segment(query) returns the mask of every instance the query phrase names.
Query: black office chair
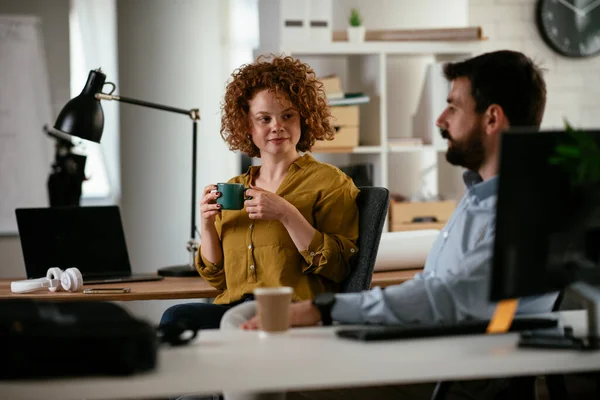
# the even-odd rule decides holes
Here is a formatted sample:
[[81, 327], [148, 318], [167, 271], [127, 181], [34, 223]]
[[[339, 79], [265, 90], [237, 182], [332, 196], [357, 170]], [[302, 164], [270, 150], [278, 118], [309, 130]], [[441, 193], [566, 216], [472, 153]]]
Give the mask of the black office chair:
[[357, 203], [359, 214], [359, 236], [357, 245], [359, 250], [358, 254], [354, 260], [350, 274], [341, 285], [341, 292], [359, 292], [370, 288], [374, 267], [381, 236], [387, 215], [390, 201], [390, 194], [388, 189], [381, 187], [359, 187], [360, 192], [357, 199]]

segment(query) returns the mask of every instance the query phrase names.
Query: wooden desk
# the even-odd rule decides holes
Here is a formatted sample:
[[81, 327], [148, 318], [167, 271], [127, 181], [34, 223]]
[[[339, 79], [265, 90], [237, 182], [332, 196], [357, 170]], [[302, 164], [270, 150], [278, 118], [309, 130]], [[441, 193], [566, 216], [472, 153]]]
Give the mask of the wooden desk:
[[4, 299], [33, 298], [37, 300], [70, 301], [123, 301], [146, 300], [181, 299], [200, 298], [214, 298], [219, 292], [201, 278], [186, 278], [166, 277], [165, 279], [158, 281], [118, 283], [85, 285], [84, 288], [105, 288], [126, 287], [131, 289], [131, 293], [121, 294], [84, 294], [80, 292], [72, 293], [62, 291], [53, 293], [47, 290], [40, 290], [29, 293], [15, 294], [10, 291], [10, 282], [16, 279], [4, 279], [0, 280], [0, 300]]
[[[261, 392], [401, 384], [447, 380], [459, 380], [567, 373], [600, 370], [600, 352], [585, 352], [562, 350], [521, 349], [516, 346], [520, 336], [516, 333], [497, 335], [474, 335], [366, 343], [338, 339], [335, 334], [336, 327], [320, 328], [297, 328], [284, 335], [263, 339], [254, 331], [229, 331], [205, 330], [191, 344], [179, 347], [160, 347], [157, 368], [152, 372], [121, 377], [92, 377], [23, 381], [0, 381], [0, 391], [2, 399], [127, 399], [168, 398], [176, 394], [199, 393], [219, 393], [225, 390], [245, 392]], [[576, 335], [582, 335], [586, 326], [585, 314], [581, 311], [560, 313], [562, 321], [573, 326]]]
[[[105, 288], [126, 287], [131, 288], [131, 293], [119, 294], [94, 294], [72, 293], [61, 291], [53, 293], [47, 290], [40, 290], [35, 292], [20, 294], [15, 294], [10, 291], [10, 282], [24, 278], [0, 279], [0, 300], [6, 299], [29, 298], [40, 300], [65, 301], [123, 301], [146, 300], [182, 299], [201, 298], [215, 298], [219, 292], [200, 278], [177, 278], [167, 277], [162, 281], [101, 284], [88, 285], [83, 287]], [[420, 269], [411, 270], [376, 272], [373, 277], [371, 287], [379, 286], [383, 287], [401, 283], [412, 278]]]

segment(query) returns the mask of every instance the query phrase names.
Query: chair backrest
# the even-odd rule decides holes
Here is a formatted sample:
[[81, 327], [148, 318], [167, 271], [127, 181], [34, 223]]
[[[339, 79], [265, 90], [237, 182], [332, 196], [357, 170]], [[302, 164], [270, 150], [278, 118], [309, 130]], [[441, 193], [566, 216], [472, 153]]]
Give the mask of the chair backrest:
[[359, 187], [360, 192], [357, 198], [357, 205], [359, 213], [359, 235], [357, 244], [359, 251], [353, 262], [352, 268], [350, 274], [342, 284], [341, 289], [342, 292], [357, 292], [369, 289], [371, 284], [372, 276], [381, 236], [387, 215], [390, 199], [389, 189], [381, 187]]

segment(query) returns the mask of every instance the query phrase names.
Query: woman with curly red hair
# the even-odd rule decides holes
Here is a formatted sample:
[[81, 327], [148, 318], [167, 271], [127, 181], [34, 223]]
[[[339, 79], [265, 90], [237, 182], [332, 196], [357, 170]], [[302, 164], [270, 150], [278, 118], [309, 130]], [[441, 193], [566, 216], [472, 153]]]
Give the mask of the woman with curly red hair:
[[293, 301], [311, 299], [321, 292], [336, 291], [349, 272], [350, 261], [357, 253], [358, 224], [357, 189], [352, 180], [336, 167], [316, 161], [308, 152], [317, 140], [332, 140], [335, 132], [330, 123], [330, 113], [322, 86], [309, 66], [289, 56], [262, 58], [233, 72], [222, 103], [221, 135], [231, 149], [261, 159], [261, 166], [253, 166], [244, 174], [230, 179], [229, 183], [242, 183], [248, 188], [244, 210], [221, 210], [216, 200], [220, 195], [215, 184], [205, 186], [201, 203], [202, 243], [197, 256], [196, 267], [202, 277], [220, 291], [213, 304], [185, 304], [171, 307], [163, 315], [161, 324], [184, 321], [197, 329], [218, 328], [222, 316], [231, 307], [252, 298], [253, 289], [260, 287], [291, 286], [294, 290]]

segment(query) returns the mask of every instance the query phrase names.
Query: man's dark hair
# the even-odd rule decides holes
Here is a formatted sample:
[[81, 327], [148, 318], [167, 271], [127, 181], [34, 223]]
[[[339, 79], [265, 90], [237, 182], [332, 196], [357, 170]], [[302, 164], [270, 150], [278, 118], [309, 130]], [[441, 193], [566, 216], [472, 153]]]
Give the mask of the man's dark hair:
[[546, 85], [540, 69], [534, 64], [532, 60], [521, 53], [513, 51], [505, 50], [487, 53], [461, 62], [445, 64], [443, 69], [445, 77], [450, 81], [463, 77], [468, 78], [471, 84], [472, 95], [476, 104], [476, 112], [483, 113], [490, 105], [495, 104], [501, 106], [512, 127], [519, 126], [533, 126], [539, 128], [544, 113], [546, 101]]

